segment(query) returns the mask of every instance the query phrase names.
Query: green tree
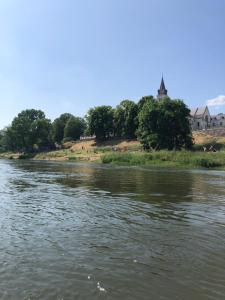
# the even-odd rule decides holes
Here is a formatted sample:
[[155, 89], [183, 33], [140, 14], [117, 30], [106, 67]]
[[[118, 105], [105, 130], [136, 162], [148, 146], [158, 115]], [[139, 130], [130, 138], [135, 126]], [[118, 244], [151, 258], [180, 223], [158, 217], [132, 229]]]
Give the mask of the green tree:
[[125, 118], [124, 109], [119, 105], [115, 108], [114, 113], [113, 119], [114, 131], [114, 135], [118, 137], [123, 137], [124, 133], [124, 128]]
[[140, 112], [143, 106], [146, 102], [154, 100], [154, 97], [152, 96], [143, 96], [138, 102], [137, 107], [138, 105], [138, 112]]
[[32, 129], [36, 134], [36, 139], [35, 143], [38, 147], [39, 151], [41, 149], [46, 149], [51, 148], [53, 143], [51, 137], [51, 129], [52, 125], [50, 121], [50, 120], [43, 118], [45, 119], [38, 119], [34, 121], [32, 125]]
[[67, 123], [70, 118], [74, 116], [73, 115], [69, 113], [63, 113], [65, 114], [61, 114], [60, 117], [55, 119], [52, 125], [52, 139], [54, 142], [61, 143], [64, 137], [64, 130]]
[[88, 129], [91, 135], [96, 135], [97, 140], [103, 140], [110, 137], [113, 133], [113, 110], [111, 106], [99, 106], [89, 110], [87, 115], [86, 118], [88, 126]]
[[0, 150], [4, 152], [5, 151], [13, 151], [16, 147], [13, 133], [11, 127], [6, 127], [5, 129], [1, 130], [0, 137]]
[[193, 144], [191, 130], [189, 122], [189, 117], [190, 111], [184, 103], [180, 99], [172, 100], [168, 98], [165, 98], [159, 101], [152, 99], [148, 99], [144, 104], [138, 115], [139, 121], [138, 136], [140, 141], [143, 145], [145, 150], [154, 149], [161, 150], [159, 149], [177, 150], [183, 148], [189, 149]]
[[28, 151], [33, 151], [35, 144], [41, 144], [47, 138], [41, 129], [43, 127], [43, 123], [47, 123], [50, 124], [50, 121], [45, 118], [45, 113], [40, 110], [31, 109], [27, 109], [18, 114], [14, 119], [10, 128], [8, 134], [13, 141], [14, 145], [14, 150], [20, 150], [30, 152]]
[[86, 127], [86, 123], [85, 123], [84, 119], [77, 117], [71, 116], [69, 120], [67, 122], [64, 131], [64, 139], [71, 140], [75, 140], [79, 139], [82, 134], [83, 134]]
[[136, 137], [137, 123], [138, 106], [132, 101], [128, 100], [123, 100], [116, 108], [114, 112], [114, 127], [115, 135], [127, 138], [132, 138]]

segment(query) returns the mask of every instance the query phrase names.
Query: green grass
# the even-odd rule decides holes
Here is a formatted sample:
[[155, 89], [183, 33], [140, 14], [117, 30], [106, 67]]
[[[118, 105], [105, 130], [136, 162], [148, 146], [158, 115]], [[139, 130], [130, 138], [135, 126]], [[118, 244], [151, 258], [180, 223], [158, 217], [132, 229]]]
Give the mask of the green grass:
[[[75, 152], [71, 151], [68, 149], [64, 149], [56, 151], [44, 152], [36, 154], [35, 155], [34, 159], [41, 160], [45, 159], [58, 160], [63, 159], [73, 161], [88, 160], [92, 161], [91, 157], [98, 161], [101, 153], [101, 158], [100, 162], [107, 164], [132, 165], [154, 166], [163, 167], [204, 168], [210, 168], [225, 169], [225, 151], [212, 152], [194, 151], [165, 151], [145, 152], [135, 149], [129, 150], [122, 152], [116, 151], [112, 151], [111, 147], [101, 147], [87, 152], [79, 150]], [[0, 158], [14, 159], [24, 159], [34, 157], [23, 153], [9, 153], [0, 154]]]
[[142, 153], [125, 153], [127, 152], [121, 153], [112, 153], [103, 155], [101, 158], [102, 163], [122, 164], [123, 165], [151, 165], [181, 167], [192, 167], [215, 168], [220, 168], [225, 167], [225, 152], [221, 151], [222, 152], [210, 153], [201, 152], [181, 151], [156, 151], [158, 152]]

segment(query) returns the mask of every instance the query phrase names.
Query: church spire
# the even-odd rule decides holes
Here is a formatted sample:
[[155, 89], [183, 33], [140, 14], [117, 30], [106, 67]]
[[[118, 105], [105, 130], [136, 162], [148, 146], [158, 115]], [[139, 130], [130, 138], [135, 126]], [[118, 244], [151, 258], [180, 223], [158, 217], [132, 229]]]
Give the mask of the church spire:
[[162, 77], [160, 87], [159, 91], [158, 89], [158, 93], [157, 98], [159, 99], [163, 99], [161, 98], [167, 97], [167, 88], [166, 90], [164, 80], [162, 75]]

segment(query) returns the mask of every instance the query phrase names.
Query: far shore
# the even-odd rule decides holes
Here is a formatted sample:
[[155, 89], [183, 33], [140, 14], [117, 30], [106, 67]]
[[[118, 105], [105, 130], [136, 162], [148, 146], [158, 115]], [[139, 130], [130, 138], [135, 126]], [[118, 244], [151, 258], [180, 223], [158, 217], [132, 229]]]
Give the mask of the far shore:
[[[168, 151], [164, 150], [160, 151], [144, 152], [140, 143], [136, 140], [114, 140], [98, 143], [94, 140], [84, 141], [68, 142], [63, 144], [61, 149], [53, 151], [34, 153], [29, 154], [25, 153], [14, 153], [6, 152], [0, 154], [0, 158], [5, 159], [26, 159], [37, 160], [54, 161], [93, 162], [106, 164], [110, 164], [134, 166], [166, 167], [169, 168], [195, 168], [218, 169], [222, 170], [225, 169], [225, 151], [222, 149], [216, 152], [203, 152], [201, 143], [196, 143], [195, 151]], [[198, 133], [196, 140], [198, 142], [199, 135]]]

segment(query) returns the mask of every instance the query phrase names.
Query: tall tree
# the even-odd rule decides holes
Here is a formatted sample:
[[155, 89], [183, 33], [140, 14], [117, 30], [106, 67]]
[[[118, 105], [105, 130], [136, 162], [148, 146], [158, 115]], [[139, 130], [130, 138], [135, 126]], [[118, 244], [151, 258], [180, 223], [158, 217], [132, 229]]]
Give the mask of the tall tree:
[[90, 134], [95, 135], [97, 139], [102, 140], [103, 140], [109, 137], [113, 134], [113, 110], [111, 106], [99, 106], [89, 110], [87, 115], [86, 118]]
[[[27, 109], [18, 114], [18, 116], [14, 118], [9, 132], [14, 143], [14, 147], [18, 150], [31, 151], [34, 149], [34, 144], [41, 144], [44, 140], [48, 139], [49, 134], [50, 130], [50, 121], [45, 118], [45, 113], [40, 110], [31, 109]], [[44, 125], [48, 124], [48, 132], [44, 134], [42, 129]]]
[[132, 138], [136, 137], [137, 123], [138, 106], [132, 101], [128, 100], [123, 100], [116, 108], [114, 112], [114, 125], [115, 135], [127, 138]]
[[168, 98], [165, 98], [159, 101], [152, 99], [146, 101], [139, 113], [138, 117], [139, 119], [139, 125], [138, 134], [140, 141], [146, 150], [153, 149], [166, 149], [170, 150], [174, 149], [189, 148], [192, 146], [192, 137], [189, 119], [190, 110], [187, 107], [180, 99], [172, 100]]
[[39, 150], [42, 149], [44, 150], [45, 149], [51, 148], [53, 143], [51, 137], [51, 127], [52, 125], [49, 119], [43, 118], [45, 119], [37, 119], [32, 125], [33, 129], [36, 133], [36, 139], [35, 144], [38, 146]]
[[140, 112], [142, 108], [146, 102], [154, 100], [154, 97], [152, 96], [143, 96], [138, 102], [137, 107], [138, 105], [138, 111]]
[[64, 139], [76, 140], [79, 139], [82, 134], [83, 134], [86, 127], [86, 123], [85, 123], [84, 119], [77, 117], [71, 116], [69, 120], [67, 122], [64, 131]]
[[63, 113], [65, 114], [61, 114], [60, 117], [55, 119], [52, 125], [52, 138], [54, 142], [61, 143], [64, 137], [64, 131], [66, 124], [71, 117], [73, 117], [73, 115], [69, 113]]
[[6, 127], [5, 129], [1, 130], [0, 145], [1, 152], [2, 151], [14, 151], [16, 148], [15, 139], [11, 127]]

